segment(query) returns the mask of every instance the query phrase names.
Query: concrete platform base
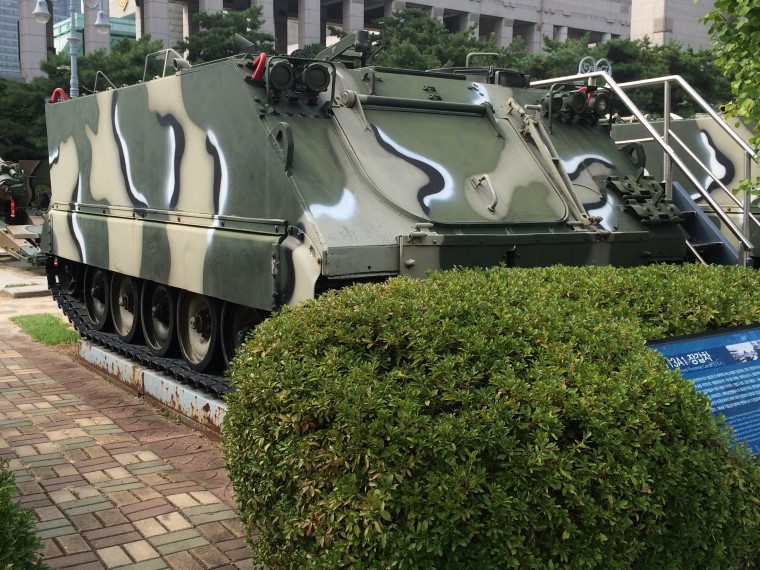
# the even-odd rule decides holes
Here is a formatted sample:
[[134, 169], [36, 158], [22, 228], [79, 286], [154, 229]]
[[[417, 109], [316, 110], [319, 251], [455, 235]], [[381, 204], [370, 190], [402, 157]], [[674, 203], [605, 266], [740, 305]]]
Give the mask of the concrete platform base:
[[80, 359], [104, 374], [116, 383], [174, 413], [180, 420], [192, 426], [220, 436], [222, 423], [227, 407], [221, 400], [200, 390], [191, 388], [164, 374], [143, 367], [122, 356], [112, 352], [88, 341], [80, 341], [79, 352]]

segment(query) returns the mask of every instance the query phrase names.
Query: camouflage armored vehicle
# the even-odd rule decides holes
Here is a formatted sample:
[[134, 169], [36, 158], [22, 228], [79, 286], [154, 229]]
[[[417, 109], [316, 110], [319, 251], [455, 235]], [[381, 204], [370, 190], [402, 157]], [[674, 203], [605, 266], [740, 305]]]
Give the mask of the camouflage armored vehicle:
[[40, 253], [37, 243], [40, 231], [39, 226], [42, 222], [39, 200], [35, 199], [34, 185], [39, 176], [38, 170], [47, 170], [40, 167], [40, 162], [31, 160], [16, 162], [7, 161], [0, 158], [0, 247], [8, 254], [18, 259], [30, 262], [34, 265], [44, 262], [45, 256]]
[[[601, 87], [564, 85], [533, 89], [525, 76], [501, 68], [468, 68], [424, 72], [368, 67], [366, 33], [344, 40], [315, 59], [247, 55], [182, 70], [175, 75], [47, 106], [47, 117], [53, 198], [40, 243], [50, 257], [51, 288], [83, 334], [196, 381], [231, 357], [247, 332], [275, 309], [313, 298], [328, 289], [400, 275], [424, 277], [428, 271], [463, 266], [534, 266], [554, 264], [613, 264], [621, 266], [688, 260], [690, 253], [682, 213], [664, 197], [661, 186], [643, 175], [643, 158], [616, 145], [602, 119], [609, 109], [610, 93]], [[166, 358], [177, 353], [185, 364]]]
[[[19, 164], [4, 160], [0, 157], [0, 212], [2, 215], [2, 221], [6, 223], [15, 217], [17, 203], [25, 199], [25, 191], [23, 179], [23, 172]], [[18, 204], [22, 208], [26, 203]]]

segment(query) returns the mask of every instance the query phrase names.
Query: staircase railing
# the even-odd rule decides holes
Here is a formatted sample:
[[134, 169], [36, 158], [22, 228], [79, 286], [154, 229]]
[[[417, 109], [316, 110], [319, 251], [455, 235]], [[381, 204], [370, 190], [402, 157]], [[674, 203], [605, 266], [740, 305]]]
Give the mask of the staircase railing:
[[[584, 81], [592, 85], [597, 79], [603, 81], [606, 85], [632, 113], [650, 136], [652, 140], [661, 147], [664, 154], [663, 173], [666, 195], [671, 200], [673, 196], [673, 165], [677, 166], [729, 232], [735, 237], [739, 244], [740, 263], [745, 266], [754, 246], [749, 238], [751, 221], [757, 222], [750, 212], [751, 195], [746, 191], [743, 205], [733, 197], [736, 204], [742, 208], [742, 228], [738, 227], [723, 208], [711, 195], [671, 145], [671, 139], [686, 147], [670, 128], [671, 84], [676, 83], [681, 86], [712, 120], [716, 122], [744, 152], [745, 179], [751, 176], [751, 163], [756, 157], [754, 150], [730, 128], [695, 90], [680, 76], [670, 76], [617, 84], [604, 70], [591, 73], [581, 74], [531, 82], [531, 87], [540, 87]], [[625, 92], [627, 88], [664, 85], [664, 121], [662, 136]]]

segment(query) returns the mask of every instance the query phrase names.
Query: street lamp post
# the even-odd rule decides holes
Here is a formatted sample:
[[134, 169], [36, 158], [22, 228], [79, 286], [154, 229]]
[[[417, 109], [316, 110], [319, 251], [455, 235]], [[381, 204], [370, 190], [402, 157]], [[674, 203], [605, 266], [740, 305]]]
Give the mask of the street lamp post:
[[[68, 38], [71, 63], [70, 66], [70, 90], [69, 97], [74, 98], [79, 96], [79, 85], [77, 60], [79, 44], [76, 27], [77, 0], [69, 0], [70, 29]], [[111, 26], [108, 14], [103, 8], [102, 0], [96, 0], [95, 4], [89, 5], [86, 0], [82, 0], [83, 8], [94, 10], [97, 6], [99, 9], [94, 26], [99, 33], [104, 34], [108, 34]], [[32, 14], [35, 19], [38, 23], [45, 24], [49, 21], [50, 17], [46, 0], [37, 0], [35, 9]]]

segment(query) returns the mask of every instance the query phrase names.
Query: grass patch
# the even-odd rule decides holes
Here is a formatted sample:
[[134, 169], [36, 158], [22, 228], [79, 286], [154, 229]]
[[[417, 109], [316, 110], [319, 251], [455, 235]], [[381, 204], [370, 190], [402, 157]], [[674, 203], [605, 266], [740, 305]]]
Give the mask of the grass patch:
[[24, 332], [28, 334], [36, 341], [49, 346], [74, 343], [80, 338], [79, 334], [72, 330], [69, 325], [54, 315], [44, 313], [40, 314], [20, 315], [12, 317], [10, 320], [16, 324]]
[[33, 283], [13, 283], [6, 285], [5, 288], [14, 288], [21, 287], [32, 286], [35, 284]]

